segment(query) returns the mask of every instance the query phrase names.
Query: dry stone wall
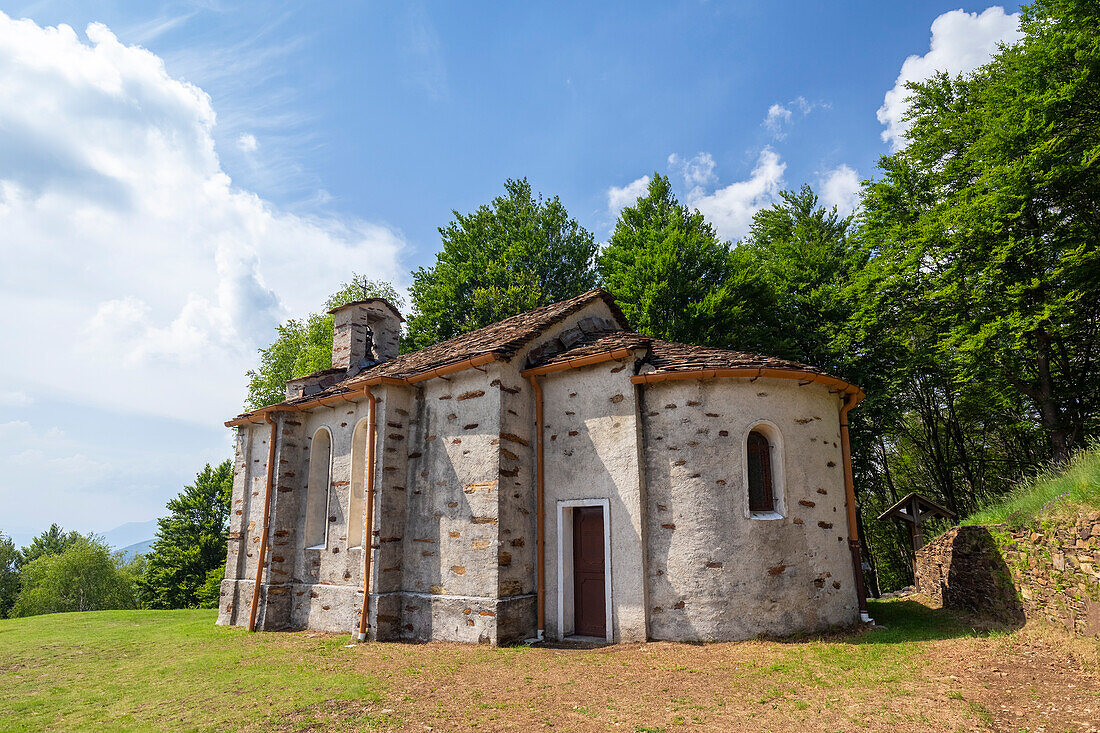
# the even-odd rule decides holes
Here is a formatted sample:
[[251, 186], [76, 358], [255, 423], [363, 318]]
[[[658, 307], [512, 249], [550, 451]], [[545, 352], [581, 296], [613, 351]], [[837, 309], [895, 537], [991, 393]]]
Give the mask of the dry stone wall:
[[1019, 624], [1026, 618], [1040, 619], [1062, 625], [1076, 634], [1100, 636], [1100, 512], [1081, 513], [1074, 519], [1042, 522], [1036, 526], [1014, 530], [1004, 525], [954, 527], [917, 552], [916, 570], [917, 588], [946, 607], [974, 611]]

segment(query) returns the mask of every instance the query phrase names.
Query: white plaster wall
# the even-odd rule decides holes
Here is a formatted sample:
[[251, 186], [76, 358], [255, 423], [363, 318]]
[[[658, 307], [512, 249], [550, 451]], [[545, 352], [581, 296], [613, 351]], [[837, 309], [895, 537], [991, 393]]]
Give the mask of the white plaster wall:
[[605, 599], [612, 609], [612, 639], [621, 642], [645, 641], [646, 626], [641, 479], [638, 455], [634, 389], [629, 380], [633, 373], [633, 359], [623, 362], [608, 362], [542, 376], [544, 419], [546, 614], [547, 633], [554, 639], [561, 635], [557, 620], [559, 584], [557, 564], [557, 536], [559, 500], [606, 499], [609, 503], [612, 597]]
[[[839, 433], [840, 398], [819, 385], [800, 386], [796, 380], [672, 380], [643, 387], [649, 537], [647, 570], [651, 639], [716, 641], [749, 638], [762, 634], [781, 635], [855, 622], [858, 610], [851, 556], [848, 548], [843, 470]], [[783, 518], [769, 520], [748, 518], [743, 442], [752, 426], [766, 419], [782, 433]]]

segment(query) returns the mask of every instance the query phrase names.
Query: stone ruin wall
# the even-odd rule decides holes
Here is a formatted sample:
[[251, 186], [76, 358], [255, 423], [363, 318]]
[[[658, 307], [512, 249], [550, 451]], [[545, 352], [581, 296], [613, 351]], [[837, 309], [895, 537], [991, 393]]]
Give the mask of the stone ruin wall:
[[1010, 623], [1022, 623], [1024, 619], [1037, 619], [1061, 625], [1076, 634], [1100, 636], [1100, 511], [1058, 521], [1044, 521], [1038, 525], [1014, 530], [1004, 525], [954, 527], [919, 550], [916, 556], [916, 588], [946, 607], [982, 613]]

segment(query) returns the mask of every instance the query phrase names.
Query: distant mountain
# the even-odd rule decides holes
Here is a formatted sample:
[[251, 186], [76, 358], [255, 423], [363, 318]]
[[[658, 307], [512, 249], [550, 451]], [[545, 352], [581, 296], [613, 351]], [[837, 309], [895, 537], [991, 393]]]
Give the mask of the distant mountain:
[[121, 548], [124, 561], [128, 562], [134, 558], [137, 554], [147, 554], [155, 540], [151, 539], [140, 542]]
[[128, 522], [106, 532], [100, 533], [105, 542], [116, 549], [128, 550], [129, 546], [146, 542], [151, 542], [156, 533], [158, 527], [156, 518], [143, 522]]

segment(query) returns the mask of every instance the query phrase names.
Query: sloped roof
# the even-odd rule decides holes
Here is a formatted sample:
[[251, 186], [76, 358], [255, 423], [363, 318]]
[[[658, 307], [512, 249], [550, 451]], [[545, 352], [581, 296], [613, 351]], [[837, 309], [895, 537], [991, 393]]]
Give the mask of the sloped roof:
[[328, 314], [332, 315], [348, 307], [372, 303], [380, 303], [388, 308], [401, 322], [406, 322], [400, 312], [394, 305], [384, 298], [372, 297], [342, 304], [327, 311]]
[[654, 367], [654, 374], [682, 371], [746, 368], [756, 368], [777, 369], [808, 372], [827, 376], [825, 372], [817, 368], [797, 362], [748, 352], [721, 349], [671, 342], [654, 339], [645, 361]]
[[[557, 322], [593, 303], [603, 300], [623, 330], [629, 327], [625, 316], [608, 292], [597, 288], [571, 298], [534, 309], [416, 351], [400, 355], [393, 359], [370, 367], [313, 394], [284, 401], [270, 407], [297, 407], [326, 398], [354, 391], [356, 385], [377, 377], [404, 379], [459, 363], [475, 357], [490, 354], [506, 360]], [[234, 420], [248, 417], [255, 412], [245, 412]], [[318, 376], [335, 370], [323, 370], [310, 376]]]
[[722, 369], [753, 368], [781, 369], [826, 375], [821, 370], [798, 362], [746, 352], [713, 348], [660, 340], [630, 331], [609, 332], [586, 334], [583, 339], [571, 348], [528, 363], [528, 369], [554, 365], [622, 348], [637, 349], [646, 348], [648, 353], [640, 360], [654, 368], [647, 373], [656, 374], [673, 372]]
[[493, 354], [506, 360], [552, 325], [598, 300], [603, 300], [624, 329], [629, 327], [626, 319], [612, 297], [604, 290], [597, 288], [572, 298], [528, 311], [456, 337], [395, 358], [362, 371], [346, 383], [352, 384], [376, 377], [406, 378], [485, 354]]
[[[846, 384], [817, 368], [794, 361], [745, 352], [664, 341], [629, 331], [626, 318], [611, 296], [598, 287], [567, 300], [540, 307], [414, 352], [404, 354], [366, 369], [310, 395], [284, 401], [270, 407], [301, 407], [323, 399], [353, 392], [363, 383], [376, 378], [408, 379], [487, 355], [507, 360], [557, 322], [599, 300], [605, 302], [622, 330], [584, 332], [578, 328], [570, 347], [556, 353], [539, 355], [525, 368], [535, 369], [620, 349], [646, 350], [640, 366], [648, 365], [645, 376], [687, 372], [736, 369], [768, 369], [820, 375], [841, 384]], [[234, 421], [250, 417], [254, 412], [241, 414]], [[341, 370], [324, 370], [312, 376], [337, 372]]]
[[569, 349], [531, 361], [527, 366], [528, 369], [549, 366], [624, 348], [629, 349], [647, 349], [652, 341], [652, 338], [630, 331], [614, 331], [598, 333], [586, 334], [581, 342]]

